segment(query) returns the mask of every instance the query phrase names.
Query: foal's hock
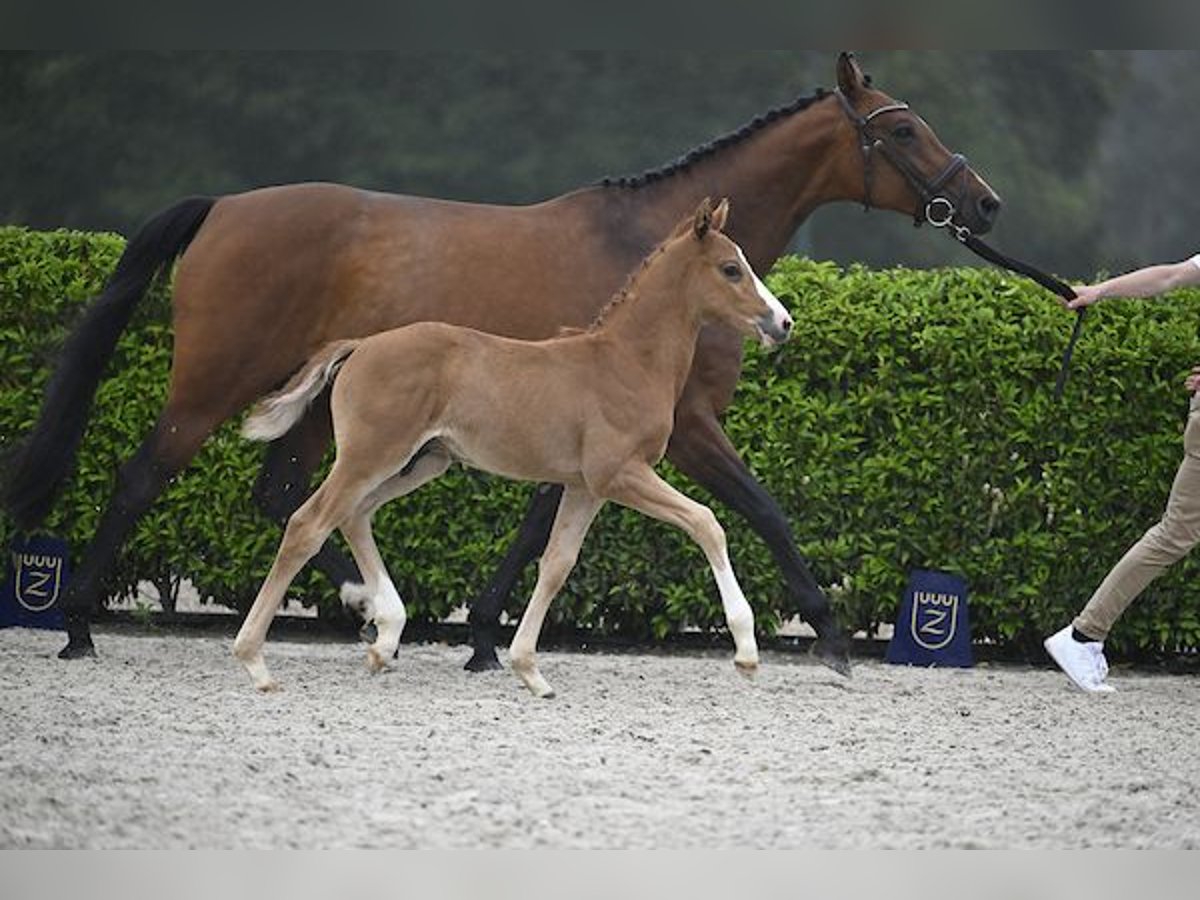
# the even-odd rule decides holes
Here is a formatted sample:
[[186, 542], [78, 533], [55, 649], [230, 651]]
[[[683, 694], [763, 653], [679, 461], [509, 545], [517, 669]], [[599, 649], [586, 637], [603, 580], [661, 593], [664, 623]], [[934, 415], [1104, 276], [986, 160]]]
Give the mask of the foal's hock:
[[368, 665], [374, 672], [384, 667], [397, 648], [407, 614], [373, 540], [370, 522], [376, 508], [442, 474], [454, 460], [508, 478], [563, 484], [564, 493], [533, 593], [510, 647], [511, 664], [529, 690], [543, 698], [554, 693], [535, 665], [536, 641], [549, 605], [571, 571], [589, 526], [605, 501], [612, 500], [682, 528], [701, 546], [713, 571], [736, 648], [734, 663], [746, 673], [758, 666], [753, 615], [730, 565], [723, 531], [710, 510], [676, 491], [655, 473], [672, 430], [675, 407], [690, 369], [701, 326], [720, 322], [771, 345], [786, 340], [792, 323], [786, 311], [751, 269], [741, 249], [723, 233], [729, 202], [714, 207], [706, 199], [645, 261], [587, 330], [543, 341], [518, 341], [441, 323], [423, 323], [325, 347], [279, 392], [258, 404], [243, 429], [245, 436], [267, 441], [287, 431], [332, 379], [331, 407], [338, 454], [329, 476], [289, 521], [277, 557], [235, 641], [234, 650], [261, 691], [276, 689], [261, 653], [267, 630], [290, 582], [336, 527], [342, 531], [365, 578], [363, 586], [342, 596], [377, 625], [377, 638], [368, 648]]

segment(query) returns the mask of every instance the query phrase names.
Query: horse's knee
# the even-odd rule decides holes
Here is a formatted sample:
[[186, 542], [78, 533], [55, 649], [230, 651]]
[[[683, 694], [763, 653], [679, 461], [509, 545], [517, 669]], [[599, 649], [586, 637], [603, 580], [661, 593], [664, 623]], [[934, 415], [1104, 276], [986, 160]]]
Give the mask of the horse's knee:
[[706, 507], [701, 507], [693, 514], [691, 524], [694, 535], [701, 546], [710, 557], [715, 559], [725, 557], [727, 553], [727, 543], [726, 532], [712, 511]]

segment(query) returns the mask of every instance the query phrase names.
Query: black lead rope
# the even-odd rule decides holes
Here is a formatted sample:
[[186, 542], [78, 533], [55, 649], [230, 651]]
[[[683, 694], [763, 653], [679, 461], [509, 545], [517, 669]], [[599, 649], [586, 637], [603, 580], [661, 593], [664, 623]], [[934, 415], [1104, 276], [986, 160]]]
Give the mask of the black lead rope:
[[[1074, 299], [1077, 295], [1071, 287], [1055, 277], [1021, 261], [1005, 256], [992, 248], [965, 229], [952, 229], [950, 233], [975, 254], [993, 264], [1029, 278], [1065, 300]], [[1063, 354], [1060, 370], [1057, 378], [1053, 397], [1056, 403], [1061, 399], [1068, 379], [1071, 361], [1082, 327], [1086, 311], [1086, 307], [1079, 309], [1068, 344]]]

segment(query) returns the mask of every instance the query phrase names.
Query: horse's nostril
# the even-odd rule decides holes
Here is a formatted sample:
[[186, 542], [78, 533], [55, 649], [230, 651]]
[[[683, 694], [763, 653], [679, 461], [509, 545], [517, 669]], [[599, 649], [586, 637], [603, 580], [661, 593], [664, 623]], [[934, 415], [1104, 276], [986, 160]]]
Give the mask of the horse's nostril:
[[782, 322], [782, 330], [786, 333], [790, 332], [793, 326], [793, 320], [790, 318], [784, 318]]
[[990, 220], [996, 217], [1001, 208], [1002, 204], [999, 198], [993, 195], [984, 195], [978, 202], [978, 208], [980, 213], [985, 219]]

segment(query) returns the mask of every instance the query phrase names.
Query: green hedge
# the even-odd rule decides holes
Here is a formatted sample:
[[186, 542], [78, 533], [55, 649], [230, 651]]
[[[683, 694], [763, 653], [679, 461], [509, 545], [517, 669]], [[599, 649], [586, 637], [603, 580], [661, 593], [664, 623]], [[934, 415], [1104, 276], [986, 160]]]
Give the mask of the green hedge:
[[[1052, 403], [1052, 387], [1071, 320], [1048, 295], [1024, 281], [989, 270], [870, 271], [787, 258], [769, 280], [797, 318], [793, 342], [776, 354], [751, 350], [728, 429], [736, 446], [789, 515], [799, 544], [848, 625], [869, 631], [892, 619], [909, 569], [920, 566], [960, 571], [970, 583], [975, 638], [1029, 646], [1076, 611], [1118, 557], [1160, 514], [1178, 460], [1187, 400], [1179, 382], [1200, 354], [1196, 333], [1200, 292], [1177, 295], [1170, 303], [1110, 302], [1090, 314], [1063, 403]], [[218, 433], [141, 524], [122, 558], [113, 590], [126, 590], [140, 579], [190, 578], [213, 601], [243, 608], [251, 601], [280, 536], [255, 510], [249, 495], [264, 449], [240, 440], [231, 423]], [[440, 618], [478, 591], [516, 531], [530, 489], [457, 468], [451, 475], [380, 512], [379, 543], [413, 617]], [[116, 236], [3, 228], [0, 237], [0, 450], [31, 426], [55, 348], [69, 322], [111, 270], [123, 244]], [[716, 627], [722, 616], [702, 555], [681, 534], [612, 506], [603, 512], [554, 615], [613, 635], [662, 636], [685, 626]], [[148, 431], [163, 400], [171, 350], [167, 300], [161, 288], [140, 309], [101, 388], [76, 475], [47, 525], [83, 548], [111, 491], [116, 469]], [[1200, 621], [1194, 600], [1195, 561], [1187, 560], [1154, 584], [1118, 626], [1111, 643], [1127, 651], [1200, 646]], [[718, 507], [744, 585], [766, 631], [794, 613], [765, 547], [734, 514]], [[328, 583], [308, 572], [292, 590], [305, 601], [336, 602]], [[668, 476], [702, 500], [703, 493], [668, 471]], [[12, 537], [12, 523], [0, 518], [0, 539]]]

